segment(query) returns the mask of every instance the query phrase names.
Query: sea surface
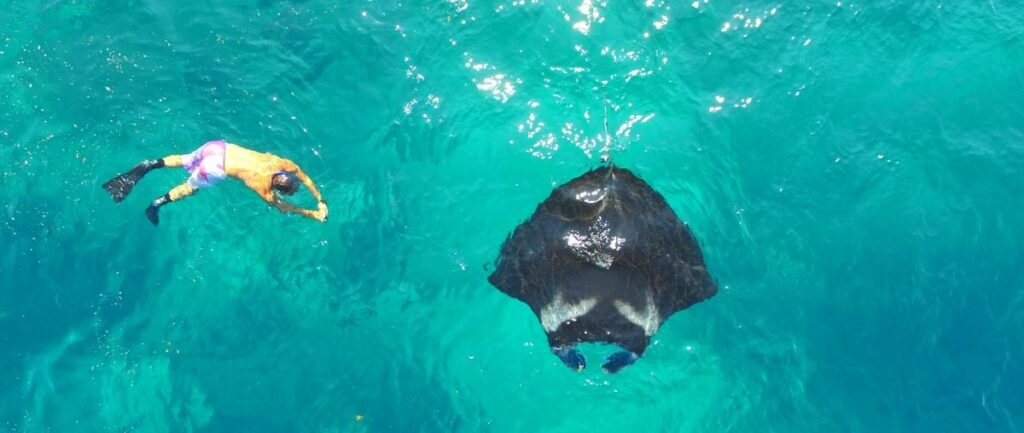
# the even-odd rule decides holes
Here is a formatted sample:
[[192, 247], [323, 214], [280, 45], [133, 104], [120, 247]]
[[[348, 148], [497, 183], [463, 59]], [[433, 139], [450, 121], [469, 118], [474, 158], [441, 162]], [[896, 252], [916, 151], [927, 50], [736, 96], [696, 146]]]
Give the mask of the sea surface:
[[[11, 0], [0, 6], [0, 432], [1022, 432], [1024, 425], [1024, 3], [1017, 0], [940, 1], [540, 0], [365, 1]], [[700, 241], [719, 295], [667, 319], [642, 359], [616, 375], [598, 368], [612, 347], [585, 345], [591, 368], [577, 374], [550, 353], [542, 328], [528, 307], [487, 284], [502, 241], [556, 186], [600, 165], [608, 155], [659, 190]], [[183, 153], [218, 138], [293, 159], [312, 175], [331, 207], [326, 224], [276, 212], [235, 180], [165, 207], [155, 228], [142, 215], [147, 204], [188, 176], [178, 168], [154, 171], [118, 206], [99, 185], [142, 160]], [[298, 203], [315, 205], [307, 192]]]

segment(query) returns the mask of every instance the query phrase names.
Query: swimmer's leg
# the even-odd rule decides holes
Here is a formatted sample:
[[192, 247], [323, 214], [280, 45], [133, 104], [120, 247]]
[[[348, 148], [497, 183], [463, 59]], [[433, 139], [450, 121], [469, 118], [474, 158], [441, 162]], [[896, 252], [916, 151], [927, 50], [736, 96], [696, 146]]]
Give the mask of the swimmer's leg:
[[146, 160], [141, 162], [126, 173], [118, 175], [109, 181], [103, 184], [103, 188], [109, 192], [115, 203], [120, 203], [132, 190], [137, 182], [151, 170], [164, 167], [177, 167], [182, 165], [182, 158], [178, 155], [173, 155], [157, 160]]
[[562, 361], [565, 365], [574, 370], [581, 371], [586, 368], [586, 361], [582, 353], [573, 346], [569, 345], [553, 347], [552, 350]]
[[184, 155], [170, 155], [161, 159], [166, 167], [181, 167], [183, 164], [183, 159]]
[[159, 221], [159, 208], [173, 201], [177, 201], [195, 193], [196, 188], [187, 182], [185, 182], [177, 186], [166, 194], [155, 199], [145, 211], [147, 217], [153, 225], [158, 225]]

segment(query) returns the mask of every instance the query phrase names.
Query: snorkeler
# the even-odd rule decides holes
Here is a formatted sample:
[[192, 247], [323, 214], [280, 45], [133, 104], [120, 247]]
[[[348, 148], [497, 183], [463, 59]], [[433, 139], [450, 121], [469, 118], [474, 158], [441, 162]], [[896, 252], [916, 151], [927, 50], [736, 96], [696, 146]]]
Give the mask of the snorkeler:
[[[137, 182], [152, 169], [167, 167], [182, 167], [191, 174], [187, 181], [173, 188], [166, 194], [154, 200], [146, 210], [146, 216], [155, 225], [159, 223], [158, 213], [160, 207], [193, 194], [200, 189], [211, 187], [229, 176], [239, 179], [258, 194], [269, 204], [282, 212], [291, 212], [324, 222], [328, 215], [327, 206], [316, 186], [308, 176], [293, 162], [269, 153], [260, 153], [222, 140], [208, 142], [190, 154], [168, 156], [158, 160], [143, 161], [126, 173], [118, 175], [103, 185], [116, 203], [120, 203], [131, 191]], [[280, 194], [290, 196], [299, 189], [298, 181], [304, 183], [319, 203], [316, 210], [298, 208], [281, 200]]]

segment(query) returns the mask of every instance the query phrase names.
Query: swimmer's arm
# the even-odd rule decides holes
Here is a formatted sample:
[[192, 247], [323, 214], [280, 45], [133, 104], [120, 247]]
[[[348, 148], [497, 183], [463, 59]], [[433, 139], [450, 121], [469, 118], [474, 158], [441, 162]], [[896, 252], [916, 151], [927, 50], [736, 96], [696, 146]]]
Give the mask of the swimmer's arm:
[[318, 202], [324, 202], [324, 201], [317, 187], [310, 177], [300, 169], [296, 173], [296, 175], [307, 187]]
[[320, 212], [317, 210], [312, 210], [300, 208], [280, 200], [272, 192], [261, 193], [262, 198], [273, 207], [284, 213], [293, 213], [301, 215], [314, 220], [322, 221], [325, 219], [320, 216]]
[[297, 166], [295, 166], [295, 172], [297, 177], [306, 185], [318, 202], [317, 210], [312, 218], [316, 219], [322, 222], [326, 221], [328, 213], [328, 208], [326, 203], [323, 199], [315, 184], [308, 175]]

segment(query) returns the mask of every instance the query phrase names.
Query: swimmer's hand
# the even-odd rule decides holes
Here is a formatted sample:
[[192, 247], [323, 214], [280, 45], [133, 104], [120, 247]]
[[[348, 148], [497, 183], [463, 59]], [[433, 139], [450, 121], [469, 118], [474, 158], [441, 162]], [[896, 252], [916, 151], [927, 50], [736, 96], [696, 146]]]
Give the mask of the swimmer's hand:
[[326, 202], [320, 201], [318, 205], [317, 211], [315, 211], [314, 216], [316, 219], [322, 222], [326, 222], [328, 217], [328, 210]]

